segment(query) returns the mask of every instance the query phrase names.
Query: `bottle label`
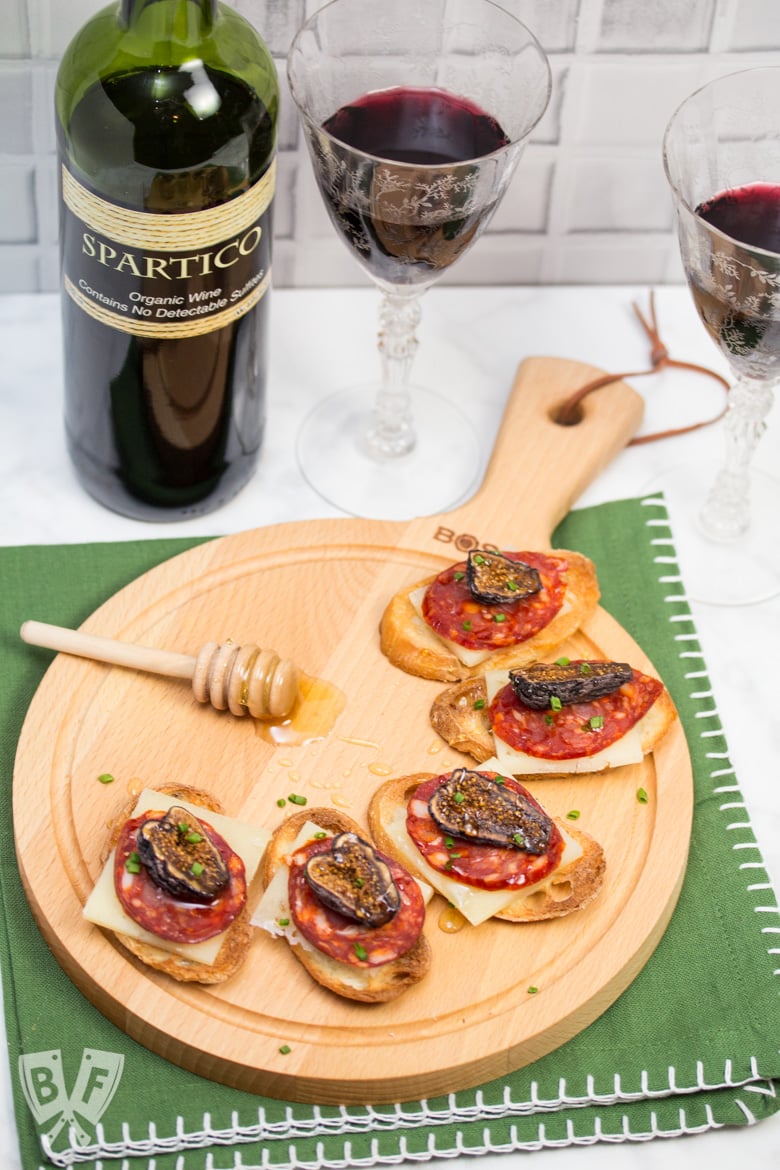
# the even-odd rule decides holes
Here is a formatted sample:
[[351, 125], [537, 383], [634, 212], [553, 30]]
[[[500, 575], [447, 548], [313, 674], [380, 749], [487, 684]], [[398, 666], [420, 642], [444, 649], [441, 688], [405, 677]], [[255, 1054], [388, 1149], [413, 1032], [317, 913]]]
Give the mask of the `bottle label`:
[[270, 211], [275, 185], [275, 160], [256, 184], [232, 200], [204, 211], [161, 214], [128, 209], [100, 197], [82, 185], [64, 164], [61, 170], [63, 215], [62, 236], [62, 270], [65, 291], [81, 309], [100, 322], [132, 335], [161, 339], [199, 336], [227, 326], [244, 315], [260, 301], [271, 284], [271, 236]]

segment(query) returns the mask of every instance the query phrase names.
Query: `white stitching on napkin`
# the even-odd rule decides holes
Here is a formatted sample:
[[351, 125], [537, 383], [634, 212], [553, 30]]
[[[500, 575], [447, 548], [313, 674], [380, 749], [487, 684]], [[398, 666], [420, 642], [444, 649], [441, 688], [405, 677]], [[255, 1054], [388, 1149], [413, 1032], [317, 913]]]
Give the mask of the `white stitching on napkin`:
[[[646, 1141], [658, 1137], [676, 1137], [724, 1127], [707, 1103], [704, 1108], [705, 1122], [691, 1124], [681, 1104], [676, 1127], [662, 1129], [656, 1111], [650, 1112], [650, 1130], [631, 1131], [628, 1116], [622, 1115], [619, 1133], [605, 1131], [603, 1119], [596, 1114], [591, 1133], [577, 1132], [573, 1118], [567, 1121], [565, 1139], [548, 1137], [543, 1119], [539, 1119], [536, 1138], [520, 1139], [516, 1124], [509, 1127], [509, 1141], [493, 1138], [488, 1124], [483, 1128], [481, 1144], [468, 1145], [459, 1130], [454, 1145], [438, 1148], [436, 1132], [429, 1134], [425, 1150], [411, 1150], [406, 1131], [421, 1125], [436, 1126], [542, 1115], [563, 1107], [577, 1108], [592, 1105], [612, 1106], [643, 1100], [649, 1101], [727, 1088], [774, 1098], [776, 1087], [762, 1076], [755, 1057], [750, 1058], [748, 1075], [736, 1078], [731, 1060], [713, 1075], [698, 1061], [693, 1084], [680, 1084], [678, 1070], [670, 1066], [666, 1082], [652, 1085], [647, 1070], [642, 1070], [637, 1091], [624, 1088], [619, 1073], [600, 1092], [593, 1075], [587, 1077], [585, 1094], [570, 1093], [565, 1078], [559, 1081], [556, 1097], [544, 1097], [537, 1082], [532, 1083], [528, 1100], [515, 1101], [507, 1085], [500, 1100], [490, 1103], [481, 1089], [448, 1096], [446, 1107], [436, 1108], [426, 1100], [406, 1110], [400, 1105], [360, 1108], [357, 1113], [344, 1106], [328, 1111], [313, 1105], [303, 1117], [288, 1105], [281, 1120], [270, 1121], [259, 1107], [255, 1124], [241, 1124], [238, 1112], [233, 1112], [229, 1128], [213, 1129], [210, 1114], [205, 1114], [199, 1132], [185, 1132], [183, 1117], [178, 1117], [173, 1134], [166, 1138], [150, 1122], [146, 1138], [133, 1140], [125, 1123], [120, 1142], [108, 1142], [101, 1122], [96, 1128], [96, 1145], [78, 1148], [71, 1133], [69, 1150], [54, 1152], [42, 1141], [45, 1155], [57, 1166], [68, 1167], [94, 1160], [96, 1170], [131, 1170], [124, 1159], [253, 1142], [266, 1142], [257, 1160], [246, 1161], [240, 1149], [233, 1151], [233, 1170], [353, 1170], [357, 1167], [450, 1158], [461, 1155], [525, 1151], [568, 1146]], [[368, 1155], [358, 1157], [348, 1139], [343, 1142], [343, 1157], [327, 1158], [322, 1143], [316, 1143], [314, 1160], [299, 1159], [295, 1145], [286, 1150], [287, 1160], [273, 1160], [275, 1141], [373, 1132]], [[693, 687], [709, 687], [709, 679], [690, 613], [670, 613], [679, 660], [692, 663], [684, 678]], [[718, 780], [735, 777], [728, 753], [712, 744], [706, 752], [714, 794], [741, 794], [737, 784], [718, 785]], [[701, 726], [699, 736], [707, 741], [724, 735], [710, 689], [691, 689], [690, 699], [700, 705], [695, 717], [714, 726]], [[646, 498], [641, 505], [664, 513], [648, 517], [649, 529], [670, 525], [662, 498]], [[653, 556], [656, 566], [670, 566], [679, 574], [676, 557], [659, 551]], [[758, 844], [751, 839], [732, 842], [736, 862], [742, 850], [759, 850]], [[387, 1140], [390, 1132], [397, 1132], [395, 1152], [380, 1150], [379, 1133]], [[750, 1124], [757, 1118], [740, 1096], [735, 1102]], [[658, 551], [674, 544], [670, 537], [651, 537], [651, 544]], [[665, 603], [688, 606], [683, 592], [665, 595]], [[771, 943], [780, 935], [780, 925], [759, 928]], [[725, 826], [730, 831], [751, 830], [749, 820], [736, 820]], [[765, 868], [760, 858], [739, 862], [739, 870]], [[682, 584], [682, 579], [665, 571], [658, 579], [663, 585]], [[719, 806], [724, 815], [745, 805], [735, 800]], [[771, 888], [768, 883], [746, 887], [752, 892]], [[777, 912], [776, 908], [755, 906], [756, 912]], [[766, 953], [780, 955], [780, 946], [771, 946]], [[177, 1170], [184, 1170], [184, 1156], [177, 1161]], [[207, 1169], [214, 1163], [207, 1154]]]
[[[456, 1094], [449, 1094], [447, 1109], [435, 1109], [424, 1099], [420, 1109], [404, 1111], [400, 1105], [381, 1108], [367, 1107], [357, 1116], [344, 1106], [331, 1116], [323, 1116], [319, 1107], [313, 1107], [311, 1118], [295, 1118], [294, 1110], [288, 1107], [283, 1121], [268, 1122], [261, 1107], [256, 1125], [240, 1125], [235, 1113], [231, 1128], [213, 1129], [210, 1116], [204, 1114], [202, 1131], [185, 1133], [183, 1118], [178, 1116], [174, 1134], [167, 1138], [159, 1136], [156, 1126], [149, 1122], [146, 1139], [132, 1140], [124, 1124], [121, 1142], [108, 1142], [101, 1124], [96, 1127], [97, 1142], [91, 1146], [75, 1147], [75, 1135], [71, 1135], [72, 1149], [55, 1152], [43, 1141], [44, 1154], [57, 1166], [68, 1167], [95, 1159], [95, 1170], [100, 1170], [100, 1156], [111, 1159], [110, 1170], [118, 1170], [115, 1159], [140, 1157], [258, 1141], [288, 1140], [327, 1133], [338, 1136], [381, 1129], [386, 1133], [413, 1128], [423, 1123], [430, 1126], [527, 1116], [564, 1107], [605, 1106], [727, 1088], [752, 1089], [774, 1096], [774, 1087], [761, 1076], [755, 1058], [751, 1058], [749, 1078], [735, 1079], [730, 1059], [713, 1081], [707, 1078], [703, 1064], [698, 1061], [693, 1085], [678, 1084], [677, 1069], [669, 1067], [666, 1082], [653, 1087], [646, 1069], [642, 1071], [639, 1091], [623, 1090], [619, 1074], [615, 1074], [611, 1091], [598, 1093], [593, 1076], [587, 1078], [587, 1093], [580, 1095], [568, 1093], [565, 1079], [560, 1079], [557, 1097], [542, 1098], [534, 1081], [530, 1101], [515, 1102], [507, 1085], [500, 1102], [487, 1103], [481, 1090], [474, 1091], [474, 1103], [458, 1104]], [[372, 1165], [372, 1161], [326, 1160], [315, 1163], [290, 1162], [290, 1167], [320, 1166], [334, 1170], [353, 1165]], [[699, 1126], [695, 1129], [632, 1134], [625, 1140], [645, 1140], [654, 1136], [672, 1136], [679, 1132], [699, 1132]], [[273, 1161], [266, 1148], [259, 1170], [266, 1166], [285, 1170], [289, 1163]], [[393, 1156], [383, 1155], [377, 1161], [390, 1163], [408, 1158], [421, 1159], [420, 1153]], [[256, 1164], [244, 1163], [237, 1151], [234, 1166], [249, 1170]], [[513, 1144], [512, 1149], [536, 1148], [536, 1143]], [[435, 1157], [455, 1156], [452, 1152], [436, 1150]], [[407, 1145], [403, 1132], [398, 1135], [399, 1149]], [[481, 1152], [499, 1152], [499, 1146], [491, 1145]], [[584, 1144], [581, 1136], [563, 1144]], [[562, 1145], [559, 1140], [541, 1143], [549, 1146]], [[619, 1140], [611, 1136], [600, 1140]]]

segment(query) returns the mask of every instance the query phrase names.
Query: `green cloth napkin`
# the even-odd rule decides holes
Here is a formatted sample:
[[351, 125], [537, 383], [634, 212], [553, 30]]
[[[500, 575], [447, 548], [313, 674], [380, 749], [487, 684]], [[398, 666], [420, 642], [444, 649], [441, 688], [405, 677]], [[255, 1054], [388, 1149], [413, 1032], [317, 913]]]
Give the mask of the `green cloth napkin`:
[[[475, 1089], [440, 1098], [370, 1107], [309, 1107], [247, 1094], [195, 1077], [141, 1047], [104, 1019], [72, 985], [49, 952], [26, 904], [15, 863], [10, 796], [0, 805], [0, 893], [3, 901], [2, 970], [11, 1075], [24, 1167], [106, 1164], [106, 1159], [124, 1159], [129, 1170], [224, 1170], [228, 1168], [361, 1166], [466, 1153], [482, 1153], [686, 1134], [759, 1120], [777, 1111], [780, 1076], [778, 982], [758, 911], [773, 899], [751, 888], [767, 880], [732, 769], [689, 610], [674, 572], [673, 544], [664, 544], [661, 564], [656, 559], [667, 516], [659, 496], [577, 510], [557, 529], [554, 544], [581, 550], [596, 561], [605, 606], [644, 648], [665, 680], [679, 709], [693, 758], [696, 796], [690, 863], [679, 904], [661, 943], [635, 981], [608, 1011], [577, 1037], [531, 1066]], [[0, 674], [0, 775], [10, 791], [15, 748], [28, 704], [51, 656], [19, 642], [19, 625], [29, 617], [75, 627], [112, 593], [152, 566], [197, 542], [190, 540], [157, 540], [134, 543], [0, 549], [0, 634], [4, 668]]]

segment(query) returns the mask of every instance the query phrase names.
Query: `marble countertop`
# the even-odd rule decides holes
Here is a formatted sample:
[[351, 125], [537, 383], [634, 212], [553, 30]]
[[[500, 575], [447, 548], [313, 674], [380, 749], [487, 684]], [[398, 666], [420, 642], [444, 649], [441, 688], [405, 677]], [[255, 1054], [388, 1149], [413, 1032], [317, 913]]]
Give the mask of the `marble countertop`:
[[[62, 435], [60, 329], [57, 297], [48, 295], [0, 296], [0, 471], [0, 542], [5, 545], [117, 540], [184, 535], [220, 535], [283, 521], [340, 515], [316, 495], [299, 471], [294, 454], [296, 430], [305, 413], [322, 395], [376, 373], [377, 296], [371, 289], [279, 290], [273, 296], [268, 431], [262, 462], [251, 484], [222, 510], [200, 519], [154, 526], [122, 518], [102, 508], [81, 491], [68, 463]], [[644, 369], [648, 364], [649, 346], [631, 308], [633, 300], [647, 311], [648, 288], [612, 287], [435, 288], [425, 296], [414, 380], [441, 387], [471, 415], [485, 454], [489, 453], [518, 363], [529, 354], [569, 357], [612, 371]], [[759, 657], [780, 649], [780, 596], [752, 606], [723, 607], [692, 600], [692, 608], [732, 758], [763, 855], [776, 886], [780, 880], [780, 790], [776, 760], [780, 749], [780, 717], [774, 691], [753, 669]], [[548, 1149], [533, 1153], [535, 1170], [681, 1170], [697, 1153], [714, 1170], [729, 1170], [738, 1162], [763, 1170], [780, 1166], [780, 1113], [757, 1126], [641, 1143]], [[704, 458], [715, 470], [722, 449], [722, 423], [686, 435], [623, 450], [577, 502], [584, 505], [638, 495], [654, 487], [657, 476], [671, 465]], [[644, 432], [679, 426], [717, 412], [720, 392], [709, 379], [670, 370], [632, 383], [646, 400]], [[674, 287], [655, 291], [660, 332], [672, 356], [726, 370], [698, 320], [686, 289]], [[0, 1061], [0, 1164], [6, 1170], [20, 1170], [8, 1068]], [[776, 408], [757, 452], [756, 467], [769, 474], [780, 466], [780, 412]], [[503, 1170], [520, 1155], [504, 1154], [481, 1157], [479, 1170]], [[686, 532], [672, 515], [679, 557], [685, 576]]]

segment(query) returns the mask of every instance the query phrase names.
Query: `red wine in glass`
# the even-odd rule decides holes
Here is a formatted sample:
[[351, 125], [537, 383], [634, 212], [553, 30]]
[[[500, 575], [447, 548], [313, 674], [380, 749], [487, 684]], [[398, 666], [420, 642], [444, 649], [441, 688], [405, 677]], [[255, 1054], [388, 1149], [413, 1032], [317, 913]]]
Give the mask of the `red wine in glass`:
[[[698, 312], [710, 335], [723, 350], [737, 372], [747, 376], [774, 377], [780, 372], [780, 326], [773, 303], [772, 284], [766, 278], [767, 256], [753, 268], [735, 255], [737, 251], [744, 256], [744, 249], [735, 249], [735, 254], [729, 255], [729, 240], [722, 240], [715, 254], [706, 286], [694, 276], [691, 280], [691, 288]], [[777, 254], [776, 270], [780, 275], [780, 185], [758, 182], [722, 191], [696, 207], [696, 215], [741, 245]], [[741, 308], [736, 310], [730, 291], [736, 289]]]
[[507, 146], [510, 140], [496, 120], [470, 100], [439, 89], [399, 87], [369, 93], [340, 108], [323, 123], [323, 130], [337, 142], [330, 147], [338, 152], [339, 142], [367, 157], [364, 166], [362, 158], [345, 150], [340, 167], [327, 166], [332, 159], [315, 158], [318, 177], [332, 219], [374, 277], [391, 284], [415, 284], [429, 282], [437, 273], [453, 264], [480, 234], [496, 204], [495, 195], [484, 201], [475, 196], [476, 167], [467, 165]]

